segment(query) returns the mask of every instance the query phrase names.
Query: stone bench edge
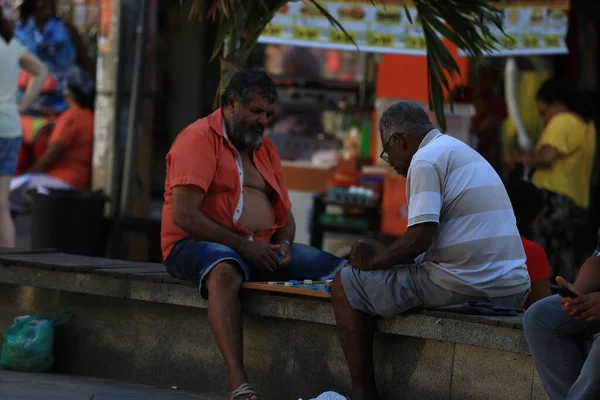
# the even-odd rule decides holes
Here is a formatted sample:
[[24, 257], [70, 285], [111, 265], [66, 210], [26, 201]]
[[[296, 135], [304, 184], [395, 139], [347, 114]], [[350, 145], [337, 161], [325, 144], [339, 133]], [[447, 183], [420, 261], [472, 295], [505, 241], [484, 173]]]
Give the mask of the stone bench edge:
[[[9, 265], [2, 265], [0, 269], [0, 283], [34, 287], [93, 295], [121, 298], [206, 309], [208, 304], [197, 292], [194, 287], [183, 285], [133, 279], [79, 272], [68, 272]], [[411, 313], [404, 316], [386, 320], [382, 319], [378, 320], [378, 331], [382, 333], [457, 343], [523, 354], [530, 354], [520, 324], [513, 319], [503, 324], [502, 319], [428, 311], [421, 313]], [[249, 315], [302, 321], [330, 325], [336, 324], [330, 302], [322, 299], [245, 291], [243, 295], [244, 312]]]

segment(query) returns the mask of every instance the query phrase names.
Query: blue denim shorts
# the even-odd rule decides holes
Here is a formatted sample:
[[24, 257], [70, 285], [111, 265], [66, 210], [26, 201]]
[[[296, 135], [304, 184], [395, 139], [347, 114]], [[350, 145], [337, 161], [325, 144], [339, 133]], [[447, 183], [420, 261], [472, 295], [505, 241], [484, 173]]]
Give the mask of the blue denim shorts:
[[22, 137], [15, 138], [0, 138], [0, 176], [10, 176], [14, 175], [17, 166], [18, 160], [19, 151], [22, 143]]
[[259, 271], [252, 265], [248, 263], [234, 250], [218, 243], [198, 241], [193, 239], [184, 239], [175, 244], [165, 261], [165, 265], [170, 275], [177, 278], [192, 281], [197, 285], [202, 296], [208, 299], [208, 292], [203, 283], [210, 271], [218, 264], [225, 261], [233, 262], [240, 267], [246, 281], [279, 281], [308, 279], [317, 280], [333, 279], [337, 271], [343, 268], [347, 261], [331, 254], [309, 246], [294, 243], [291, 247], [291, 261], [289, 265], [272, 273], [266, 273]]

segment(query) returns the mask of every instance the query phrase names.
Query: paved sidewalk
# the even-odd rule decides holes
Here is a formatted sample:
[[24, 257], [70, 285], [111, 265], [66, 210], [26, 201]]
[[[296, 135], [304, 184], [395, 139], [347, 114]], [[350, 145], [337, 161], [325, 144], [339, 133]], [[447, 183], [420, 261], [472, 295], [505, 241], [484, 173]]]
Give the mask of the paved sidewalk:
[[5, 400], [222, 400], [226, 398], [203, 395], [191, 395], [174, 390], [154, 388], [149, 386], [135, 385], [112, 381], [85, 377], [49, 374], [34, 374], [0, 370], [0, 399]]

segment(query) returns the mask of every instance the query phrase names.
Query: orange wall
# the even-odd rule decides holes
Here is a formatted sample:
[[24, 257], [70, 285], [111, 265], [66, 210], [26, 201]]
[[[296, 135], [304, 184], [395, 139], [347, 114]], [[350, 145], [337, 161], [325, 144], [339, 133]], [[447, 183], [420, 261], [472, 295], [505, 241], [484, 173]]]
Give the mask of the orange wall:
[[377, 98], [392, 98], [416, 100], [427, 100], [427, 88], [426, 57], [420, 56], [386, 54], [379, 65], [377, 74], [376, 85], [376, 92]]
[[[425, 101], [428, 99], [427, 67], [427, 60], [425, 56], [418, 56], [386, 54], [379, 66], [376, 81], [376, 91], [378, 99], [387, 97], [410, 100]], [[454, 56], [459, 66], [462, 78], [461, 81], [467, 83], [469, 72], [469, 63], [467, 57], [458, 57], [458, 50], [456, 46], [446, 41], [447, 47]]]

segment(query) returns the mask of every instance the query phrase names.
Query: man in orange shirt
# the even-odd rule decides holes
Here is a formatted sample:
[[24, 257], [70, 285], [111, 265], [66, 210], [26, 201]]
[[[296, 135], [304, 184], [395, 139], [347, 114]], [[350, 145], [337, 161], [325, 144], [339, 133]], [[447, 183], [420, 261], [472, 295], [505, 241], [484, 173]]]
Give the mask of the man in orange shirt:
[[165, 201], [162, 213], [162, 249], [166, 267], [171, 275], [194, 282], [198, 287], [203, 297], [208, 298], [208, 318], [218, 346], [227, 366], [231, 398], [238, 400], [258, 400], [258, 394], [247, 381], [242, 354], [242, 320], [239, 291], [244, 280], [264, 280], [273, 281], [298, 279], [330, 280], [346, 261], [311, 247], [293, 243], [295, 226], [280, 160], [271, 140], [263, 135], [274, 114], [277, 93], [275, 85], [264, 71], [257, 69], [237, 71], [222, 97], [222, 107], [207, 117], [195, 122], [178, 135], [166, 157], [167, 169], [165, 188]]
[[76, 68], [67, 75], [65, 93], [69, 108], [59, 116], [50, 134], [47, 147], [28, 172], [12, 180], [10, 199], [12, 212], [27, 212], [30, 204], [29, 191], [41, 187], [50, 189], [81, 190], [89, 189], [91, 182], [91, 164], [93, 152], [94, 104], [95, 89], [93, 80], [83, 70]]

